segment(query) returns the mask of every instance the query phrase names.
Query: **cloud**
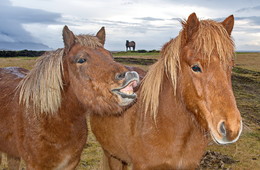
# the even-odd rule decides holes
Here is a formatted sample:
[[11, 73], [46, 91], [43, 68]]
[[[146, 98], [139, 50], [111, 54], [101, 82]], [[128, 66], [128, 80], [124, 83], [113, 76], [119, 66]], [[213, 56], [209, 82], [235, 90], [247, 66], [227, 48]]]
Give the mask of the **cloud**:
[[40, 40], [32, 36], [29, 32], [25, 30], [23, 25], [26, 24], [40, 23], [45, 24], [57, 24], [61, 23], [57, 20], [62, 16], [57, 13], [53, 13], [42, 10], [32, 9], [29, 8], [12, 6], [9, 0], [1, 0], [0, 5], [1, 10], [0, 11], [0, 18], [1, 22], [0, 29], [0, 49], [15, 49], [15, 50], [27, 48], [38, 49], [36, 50], [43, 49], [51, 49], [45, 45], [40, 43]]
[[151, 21], [162, 21], [165, 19], [151, 17], [143, 17], [139, 18], [134, 18], [138, 20]]
[[179, 21], [179, 22], [183, 20], [184, 19], [178, 18], [171, 18], [171, 20]]
[[21, 42], [0, 42], [0, 50], [22, 50], [26, 49], [39, 51], [44, 50], [49, 50], [51, 49], [47, 46], [41, 43], [27, 42], [19, 43]]
[[256, 11], [260, 11], [260, 5], [258, 6], [250, 7], [238, 9], [236, 12], [241, 13], [239, 12], [243, 12]]
[[1, 20], [10, 20], [15, 21], [19, 24], [24, 23], [43, 23], [50, 24], [59, 22], [56, 20], [61, 17], [61, 15], [57, 13], [52, 13], [42, 10], [26, 8], [22, 7], [18, 7], [6, 5], [7, 6], [2, 7], [0, 12], [0, 16]]
[[245, 20], [249, 21], [249, 24], [256, 25], [260, 25], [260, 16], [250, 16], [246, 17], [237, 17], [234, 19], [239, 20]]
[[134, 0], [122, 0], [121, 4], [124, 5], [132, 5], [136, 3], [136, 1]]
[[[0, 11], [0, 17], [1, 21], [0, 30], [0, 41], [11, 42], [41, 42], [53, 48], [58, 48], [63, 47], [62, 37], [61, 35], [62, 29], [65, 24], [76, 34], [95, 34], [102, 26], [106, 27], [107, 39], [105, 47], [109, 50], [125, 50], [125, 39], [134, 40], [137, 44], [137, 49], [160, 49], [163, 44], [171, 38], [176, 36], [181, 29], [181, 25], [180, 21], [187, 18], [192, 12], [196, 12], [199, 19], [211, 19], [219, 21], [223, 21], [229, 15], [234, 14], [235, 18], [235, 26], [232, 34], [236, 40], [239, 48], [244, 42], [248, 41], [248, 44], [254, 44], [256, 38], [260, 38], [259, 35], [260, 24], [259, 15], [259, 0], [242, 1], [232, 0], [220, 0], [216, 1], [200, 0], [187, 0], [183, 1], [161, 0], [149, 0], [145, 1], [135, 0], [108, 0], [104, 1], [100, 0], [87, 0], [66, 1], [66, 5], [63, 0], [38, 0], [36, 4], [34, 0], [0, 0], [0, 7], [5, 10]], [[256, 47], [259, 43], [252, 47], [257, 48]], [[250, 39], [247, 38], [250, 33]]]

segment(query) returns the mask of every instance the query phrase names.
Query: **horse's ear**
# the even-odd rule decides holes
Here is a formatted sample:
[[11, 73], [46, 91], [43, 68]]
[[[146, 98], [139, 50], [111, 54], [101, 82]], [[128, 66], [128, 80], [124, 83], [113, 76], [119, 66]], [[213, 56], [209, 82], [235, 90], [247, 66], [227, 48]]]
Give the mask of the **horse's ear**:
[[186, 26], [185, 27], [186, 31], [187, 39], [191, 39], [194, 33], [198, 31], [199, 25], [199, 21], [195, 13], [192, 13], [188, 18], [186, 22]]
[[96, 36], [102, 44], [104, 47], [105, 41], [105, 35], [106, 37], [105, 31], [105, 27], [103, 27], [97, 32]]
[[70, 31], [68, 27], [65, 25], [63, 29], [63, 33], [64, 49], [66, 53], [67, 53], [74, 44], [75, 42], [75, 37], [72, 31]]
[[221, 23], [224, 27], [228, 33], [230, 36], [232, 31], [233, 30], [234, 22], [234, 17], [235, 16], [231, 15], [228, 17]]

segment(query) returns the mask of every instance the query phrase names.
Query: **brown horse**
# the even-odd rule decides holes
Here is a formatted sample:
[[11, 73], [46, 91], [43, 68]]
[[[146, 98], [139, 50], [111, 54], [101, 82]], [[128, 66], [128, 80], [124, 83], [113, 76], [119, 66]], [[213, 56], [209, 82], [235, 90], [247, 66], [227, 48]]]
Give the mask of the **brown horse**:
[[65, 26], [63, 30], [63, 38], [65, 47], [52, 52], [48, 52], [38, 59], [34, 68], [30, 71], [18, 67], [0, 68], [0, 130], [0, 151], [7, 153], [10, 157], [17, 158], [21, 158], [25, 161], [27, 169], [39, 170], [62, 169], [74, 169], [79, 162], [81, 153], [86, 142], [87, 134], [86, 113], [90, 112], [96, 114], [102, 115], [107, 114], [119, 114], [135, 100], [136, 96], [133, 92], [133, 89], [139, 80], [138, 74], [133, 71], [129, 71], [123, 66], [115, 62], [112, 57], [111, 53], [103, 48], [105, 40], [105, 31], [103, 26], [95, 36], [85, 35], [80, 35], [76, 36]]
[[231, 83], [231, 72], [233, 64], [234, 46], [232, 39], [230, 36], [234, 23], [234, 19], [233, 14], [220, 23], [210, 20], [203, 20], [199, 21], [195, 13], [189, 16], [187, 20], [182, 22], [183, 27], [178, 36], [164, 45], [161, 51], [161, 58], [150, 69], [144, 78], [139, 90], [140, 96], [135, 104], [120, 116], [109, 116], [91, 115], [91, 127], [97, 139], [100, 143], [105, 153], [105, 165], [114, 170], [125, 169], [128, 164], [132, 164], [133, 169], [138, 170], [142, 169], [157, 170], [184, 169], [193, 169], [197, 167], [208, 143], [209, 135], [217, 144], [226, 144], [236, 142], [241, 134], [242, 128], [242, 120], [233, 93]]
[[134, 52], [135, 50], [136, 43], [133, 41], [128, 42], [130, 41], [128, 40], [126, 40], [126, 51], [128, 51], [128, 48], [131, 52], [131, 46]]

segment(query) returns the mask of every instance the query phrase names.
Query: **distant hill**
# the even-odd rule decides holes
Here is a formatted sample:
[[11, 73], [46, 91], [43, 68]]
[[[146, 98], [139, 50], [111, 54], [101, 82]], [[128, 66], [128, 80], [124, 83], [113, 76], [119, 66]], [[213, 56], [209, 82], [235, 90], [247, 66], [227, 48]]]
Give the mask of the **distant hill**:
[[40, 56], [45, 53], [45, 51], [41, 51], [37, 50], [39, 51], [25, 50], [16, 51], [12, 50], [0, 50], [0, 57], [20, 57], [18, 56], [23, 57], [36, 57]]
[[45, 45], [41, 43], [25, 42], [0, 42], [0, 50], [23, 50], [25, 49], [29, 50], [42, 51], [47, 51], [52, 50], [52, 49]]

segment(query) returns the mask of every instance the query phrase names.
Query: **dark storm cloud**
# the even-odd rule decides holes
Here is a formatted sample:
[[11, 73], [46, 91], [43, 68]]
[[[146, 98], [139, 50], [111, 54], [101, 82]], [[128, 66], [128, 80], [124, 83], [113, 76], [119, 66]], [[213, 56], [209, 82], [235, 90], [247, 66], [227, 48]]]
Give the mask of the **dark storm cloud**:
[[[46, 48], [47, 47], [42, 44], [40, 44], [38, 40], [37, 40], [28, 32], [23, 28], [22, 24], [40, 23], [43, 24], [57, 24], [59, 23], [58, 19], [62, 16], [60, 14], [56, 13], [52, 13], [42, 10], [33, 9], [21, 7], [12, 6], [12, 5], [9, 0], [1, 0], [0, 5], [1, 10], [0, 11], [0, 22], [1, 20], [0, 29], [0, 40], [1, 44], [6, 44], [4, 43], [11, 45], [12, 43], [17, 45], [19, 43], [36, 43], [40, 45], [44, 48]], [[2, 45], [0, 49], [7, 48], [8, 50], [8, 47]], [[12, 48], [11, 46], [10, 49]]]
[[56, 20], [61, 17], [61, 15], [57, 13], [51, 13], [46, 11], [34, 9], [26, 8], [22, 7], [18, 7], [6, 5], [1, 7], [0, 15], [0, 19], [3, 20], [10, 20], [15, 21], [19, 24], [24, 23], [46, 23], [48, 24], [55, 23], [59, 22]]

